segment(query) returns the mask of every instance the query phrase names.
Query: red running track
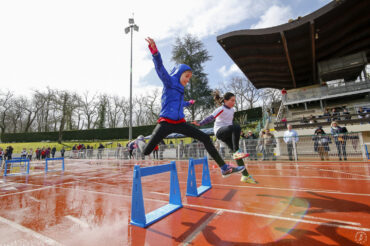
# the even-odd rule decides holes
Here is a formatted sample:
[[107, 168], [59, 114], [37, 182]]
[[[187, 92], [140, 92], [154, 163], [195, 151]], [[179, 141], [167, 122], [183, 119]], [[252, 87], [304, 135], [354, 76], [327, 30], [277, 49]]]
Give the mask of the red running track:
[[[184, 207], [145, 229], [130, 225], [131, 189], [134, 162], [125, 161], [97, 162], [66, 160], [66, 171], [62, 173], [58, 172], [33, 174], [28, 176], [17, 176], [0, 179], [0, 245], [179, 245], [362, 245], [370, 245], [370, 162], [301, 162], [297, 163], [281, 162], [248, 162], [248, 169], [259, 182], [257, 185], [241, 183], [239, 173], [223, 179], [218, 168], [210, 161], [211, 177], [213, 188], [197, 198], [185, 196], [188, 163], [184, 161], [176, 161], [183, 203]], [[149, 212], [168, 203], [169, 183], [169, 172], [142, 178], [145, 208]], [[142, 166], [170, 163], [165, 161], [156, 162], [148, 161], [141, 161]], [[198, 185], [201, 175], [201, 166], [196, 166]]]

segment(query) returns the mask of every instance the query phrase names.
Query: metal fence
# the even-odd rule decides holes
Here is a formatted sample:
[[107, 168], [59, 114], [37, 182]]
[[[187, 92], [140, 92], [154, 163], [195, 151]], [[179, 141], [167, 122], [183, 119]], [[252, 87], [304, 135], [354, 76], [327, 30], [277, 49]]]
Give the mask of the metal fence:
[[[249, 160], [322, 160], [364, 160], [368, 159], [368, 151], [370, 147], [363, 142], [362, 133], [349, 133], [344, 135], [324, 135], [320, 137], [314, 135], [304, 136], [300, 136], [297, 142], [293, 140], [287, 143], [286, 139], [279, 137], [272, 140], [267, 140], [262, 138], [256, 139], [241, 139], [240, 144], [241, 150], [250, 154]], [[65, 152], [64, 157], [72, 159], [124, 159], [122, 160], [135, 159], [139, 160], [146, 159], [172, 159], [185, 160], [191, 158], [198, 158], [206, 156], [210, 159], [212, 159], [207, 152], [201, 142], [186, 144], [160, 145], [158, 151], [154, 151], [148, 156], [143, 156], [139, 149], [134, 149], [131, 156], [129, 149], [124, 147], [97, 149], [71, 150]], [[232, 153], [225, 143], [218, 140], [213, 144], [224, 159], [231, 159]], [[54, 157], [61, 157], [59, 150]], [[17, 157], [16, 153], [13, 157]]]

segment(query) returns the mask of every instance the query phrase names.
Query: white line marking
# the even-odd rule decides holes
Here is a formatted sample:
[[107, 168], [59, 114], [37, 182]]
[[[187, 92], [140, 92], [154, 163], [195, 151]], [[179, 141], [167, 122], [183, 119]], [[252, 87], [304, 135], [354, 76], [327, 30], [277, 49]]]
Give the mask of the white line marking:
[[[185, 203], [183, 201], [183, 206], [196, 207], [205, 209], [216, 210], [220, 210], [224, 212], [228, 212], [238, 214], [243, 214], [261, 217], [271, 218], [275, 219], [292, 221], [306, 223], [311, 224], [322, 225], [347, 229], [365, 231], [370, 231], [370, 228], [366, 228], [350, 226], [332, 224], [328, 223], [325, 223], [314, 221], [303, 219], [299, 219], [287, 217], [278, 216], [267, 214], [260, 213], [256, 213], [241, 211], [228, 209], [224, 209], [215, 207], [204, 206]], [[125, 198], [131, 198], [131, 195], [118, 194], [102, 192], [93, 191], [77, 189], [72, 189], [75, 190], [83, 191], [91, 193], [120, 197]], [[144, 198], [144, 200], [151, 201], [153, 201], [163, 203], [168, 203], [168, 201], [165, 201], [156, 199], [148, 198]], [[65, 189], [70, 189], [72, 188], [68, 188], [58, 187], [56, 188]], [[349, 223], [356, 223], [354, 222], [346, 222]]]
[[[328, 221], [342, 223], [348, 224], [356, 226], [361, 226], [361, 223], [352, 222], [340, 220], [331, 219], [318, 217], [314, 216], [305, 215], [302, 217], [307, 218], [309, 218], [314, 219]], [[296, 214], [292, 213], [291, 212], [291, 216], [301, 217], [301, 215]]]
[[235, 185], [217, 184], [213, 183], [212, 185], [215, 186], [219, 186], [234, 187], [241, 188], [260, 189], [278, 190], [285, 191], [290, 191], [309, 192], [325, 193], [336, 194], [346, 195], [365, 196], [370, 196], [370, 194], [364, 193], [352, 193], [336, 191], [324, 190], [307, 189], [305, 188], [299, 189], [289, 188], [271, 187], [257, 186], [251, 185], [245, 186]]
[[370, 178], [366, 179], [347, 178], [337, 177], [338, 178], [333, 177], [329, 177], [313, 176], [290, 176], [276, 175], [258, 174], [253, 174], [253, 176], [259, 176], [264, 177], [262, 176], [269, 177], [286, 178], [295, 178], [312, 179], [327, 179], [344, 180], [369, 180], [370, 182]]
[[68, 219], [79, 225], [84, 228], [90, 228], [89, 224], [77, 218], [70, 215], [66, 215], [68, 216], [64, 216]]
[[54, 240], [45, 236], [34, 231], [15, 222], [9, 220], [0, 216], [0, 222], [1, 222], [10, 226], [22, 232], [29, 234], [35, 238], [39, 239], [39, 240], [48, 245], [63, 245]]
[[339, 228], [341, 228], [360, 231], [366, 231], [366, 232], [370, 231], [370, 228], [358, 227], [342, 225], [333, 224], [329, 223], [325, 223], [314, 221], [309, 220], [292, 218], [273, 215], [257, 213], [241, 211], [232, 210], [228, 209], [215, 208], [213, 207], [204, 206], [189, 204], [182, 204], [191, 207], [195, 207], [214, 210], [221, 210], [225, 212], [228, 212], [238, 214], [242, 214], [254, 216], [263, 217], [273, 219], [284, 220], [298, 222], [305, 223], [309, 224], [322, 225]]
[[[357, 174], [345, 172], [337, 170], [331, 170], [320, 168], [321, 169], [317, 169], [315, 170], [324, 171], [330, 172], [341, 173], [351, 175], [353, 175], [365, 177], [370, 178], [370, 176], [366, 175]], [[314, 170], [316, 169], [311, 169]]]
[[150, 193], [162, 195], [169, 196], [169, 194], [168, 193], [154, 192], [150, 192]]
[[186, 245], [191, 245], [191, 243], [201, 232], [210, 222], [211, 221], [217, 216], [221, 215], [223, 212], [222, 210], [218, 209], [212, 215], [194, 230], [188, 237], [184, 239], [183, 243], [179, 245], [188, 246]]
[[38, 199], [32, 196], [28, 196], [28, 198], [32, 200], [40, 203], [41, 201]]

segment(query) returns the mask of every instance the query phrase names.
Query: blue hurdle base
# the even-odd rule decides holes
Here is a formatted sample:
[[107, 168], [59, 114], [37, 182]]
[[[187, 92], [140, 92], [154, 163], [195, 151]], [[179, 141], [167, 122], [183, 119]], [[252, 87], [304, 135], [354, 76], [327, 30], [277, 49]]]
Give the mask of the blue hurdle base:
[[167, 204], [167, 205], [161, 207], [145, 215], [146, 219], [146, 223], [140, 223], [133, 221], [129, 222], [133, 225], [134, 225], [145, 228], [146, 227], [158, 221], [172, 213], [179, 209], [183, 207], [182, 205]]
[[[212, 188], [210, 177], [210, 174], [208, 166], [208, 162], [207, 157], [203, 157], [205, 158], [195, 160], [191, 158], [189, 161], [188, 177], [187, 182], [187, 187], [186, 196], [190, 196], [197, 197]], [[202, 181], [202, 185], [198, 187], [197, 186], [195, 172], [195, 165], [200, 165], [198, 164], [203, 164]]]

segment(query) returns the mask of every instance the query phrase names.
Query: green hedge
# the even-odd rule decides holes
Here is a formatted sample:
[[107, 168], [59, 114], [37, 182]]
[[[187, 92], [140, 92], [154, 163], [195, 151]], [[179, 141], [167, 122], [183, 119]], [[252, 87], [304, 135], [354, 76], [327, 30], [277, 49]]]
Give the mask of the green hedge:
[[[80, 140], [104, 140], [125, 139], [129, 139], [129, 128], [128, 127], [124, 128], [112, 128], [100, 129], [84, 130], [64, 131], [62, 136], [63, 141]], [[52, 141], [58, 141], [59, 132], [34, 132], [32, 133], [6, 133], [1, 136], [1, 142], [29, 142]], [[155, 125], [150, 125], [146, 126], [140, 126], [132, 128], [133, 139], [140, 135], [150, 135], [154, 129]]]
[[[112, 128], [100, 129], [84, 130], [64, 131], [62, 136], [63, 141], [80, 140], [78, 141], [87, 140], [104, 140], [129, 139], [129, 127], [123, 128]], [[29, 142], [52, 141], [58, 141], [59, 132], [34, 132], [32, 133], [8, 133], [2, 134], [1, 139], [2, 142]], [[239, 118], [247, 115], [246, 118], [248, 122], [262, 119], [262, 108], [260, 107], [236, 112], [234, 118]], [[132, 128], [133, 139], [140, 135], [146, 136], [151, 134], [155, 126], [156, 125], [148, 125], [146, 126], [140, 126]], [[213, 127], [213, 122], [201, 127], [204, 128]], [[240, 122], [241, 126], [247, 123], [247, 122]]]

